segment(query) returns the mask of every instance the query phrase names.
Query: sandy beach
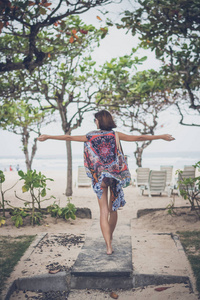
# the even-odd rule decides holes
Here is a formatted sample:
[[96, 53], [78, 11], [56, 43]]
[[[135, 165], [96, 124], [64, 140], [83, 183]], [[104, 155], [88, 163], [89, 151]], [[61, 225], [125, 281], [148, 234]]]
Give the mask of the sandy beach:
[[[7, 221], [5, 225], [0, 228], [0, 235], [12, 236], [25, 235], [44, 235], [43, 244], [36, 248], [32, 254], [30, 260], [25, 260], [27, 254], [23, 257], [14, 270], [7, 282], [7, 286], [16, 278], [21, 277], [32, 276], [38, 274], [43, 274], [49, 271], [51, 265], [65, 266], [66, 269], [70, 269], [77, 257], [94, 219], [99, 219], [99, 210], [96, 196], [91, 188], [77, 188], [74, 181], [73, 194], [70, 200], [76, 207], [84, 208], [85, 207], [90, 209], [92, 213], [92, 219], [80, 219], [64, 221], [60, 219], [56, 220], [48, 216], [44, 221], [42, 225], [33, 227], [28, 224], [19, 228]], [[166, 210], [160, 210], [137, 218], [137, 211], [143, 209], [164, 209], [171, 203], [172, 198], [167, 197], [167, 193], [159, 196], [148, 197], [146, 192], [144, 196], [139, 195], [139, 189], [132, 185], [124, 189], [125, 197], [127, 203], [123, 209], [119, 210], [119, 223], [125, 219], [131, 221], [131, 231], [133, 236], [135, 231], [140, 231], [151, 230], [154, 232], [175, 233], [179, 230], [199, 230], [200, 226], [200, 222], [195, 216], [184, 213], [174, 217], [168, 214]], [[167, 285], [170, 287], [161, 293], [155, 292], [155, 287], [148, 287], [144, 289], [138, 289], [130, 291], [118, 291], [119, 299], [156, 299], [193, 299], [197, 299], [196, 294], [190, 294], [190, 290], [182, 284]], [[47, 196], [54, 195], [60, 206], [66, 206], [68, 199], [64, 194], [66, 186], [66, 174], [62, 171], [48, 171], [47, 177], [54, 179], [53, 183], [50, 180], [47, 185], [50, 189]], [[74, 291], [69, 294], [68, 299], [100, 299], [110, 298], [108, 291]], [[20, 180], [14, 188], [6, 192], [5, 198], [10, 201], [10, 204], [19, 207], [23, 206], [22, 201], [16, 199], [14, 195], [15, 190], [17, 195], [26, 200], [30, 199], [28, 193], [22, 193], [21, 188], [24, 183]], [[6, 180], [2, 187], [4, 191], [11, 187], [19, 178], [16, 172], [5, 172]], [[175, 195], [175, 207], [189, 206], [189, 203], [182, 198]], [[26, 299], [21, 291], [17, 294], [13, 295], [14, 299]], [[53, 199], [42, 203], [42, 207], [46, 207], [55, 201]], [[62, 243], [63, 236], [69, 240], [69, 245]], [[34, 293], [29, 292], [28, 299], [33, 299]]]

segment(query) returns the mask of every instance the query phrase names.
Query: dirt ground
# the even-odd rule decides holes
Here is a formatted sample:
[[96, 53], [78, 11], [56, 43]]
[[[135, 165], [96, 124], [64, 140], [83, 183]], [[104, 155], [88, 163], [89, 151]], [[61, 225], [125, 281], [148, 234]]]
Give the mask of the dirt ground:
[[169, 214], [167, 209], [165, 210], [160, 210], [151, 212], [138, 218], [133, 221], [133, 226], [136, 228], [140, 228], [159, 231], [164, 232], [171, 232], [175, 233], [178, 231], [189, 231], [200, 230], [200, 220], [195, 212], [192, 212], [189, 207], [187, 208], [178, 208], [174, 209], [174, 213], [171, 215]]

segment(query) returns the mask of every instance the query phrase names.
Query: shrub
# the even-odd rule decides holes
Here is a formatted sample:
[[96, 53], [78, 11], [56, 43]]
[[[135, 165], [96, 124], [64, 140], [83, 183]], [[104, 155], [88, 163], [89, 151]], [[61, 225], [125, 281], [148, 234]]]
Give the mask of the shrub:
[[36, 170], [28, 170], [25, 174], [21, 169], [19, 172], [18, 170], [18, 175], [22, 178], [19, 180], [24, 180], [24, 184], [22, 187], [22, 191], [25, 192], [29, 192], [31, 196], [31, 202], [29, 201], [24, 200], [20, 198], [16, 195], [17, 198], [21, 200], [25, 201], [25, 205], [31, 205], [31, 214], [30, 218], [31, 222], [32, 225], [36, 224], [40, 224], [40, 220], [42, 219], [42, 215], [41, 212], [36, 212], [35, 209], [36, 209], [35, 204], [37, 203], [39, 210], [41, 207], [41, 202], [55, 198], [54, 196], [50, 196], [50, 198], [41, 200], [42, 197], [43, 199], [46, 195], [46, 191], [50, 189], [48, 188], [47, 187], [46, 180], [54, 181], [52, 180], [54, 179], [48, 178], [40, 172], [37, 174]]
[[[189, 200], [191, 206], [191, 210], [194, 210], [199, 218], [200, 218], [200, 176], [193, 178], [184, 178], [182, 175], [183, 171], [178, 170], [177, 172], [179, 175], [178, 188], [179, 186], [181, 196], [186, 200]], [[194, 165], [194, 168], [200, 168], [200, 161]]]
[[47, 211], [52, 214], [51, 215], [51, 216], [56, 218], [62, 218], [66, 220], [68, 220], [70, 218], [74, 220], [75, 220], [76, 217], [75, 212], [76, 214], [76, 209], [74, 204], [70, 203], [70, 199], [68, 199], [68, 202], [66, 206], [62, 208], [57, 204], [55, 202], [51, 205], [47, 207]]

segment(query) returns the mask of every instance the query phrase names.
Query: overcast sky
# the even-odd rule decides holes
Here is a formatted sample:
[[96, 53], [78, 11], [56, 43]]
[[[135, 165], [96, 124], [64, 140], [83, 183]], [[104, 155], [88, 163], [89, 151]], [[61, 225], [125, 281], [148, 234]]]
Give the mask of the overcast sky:
[[[174, 108], [162, 113], [159, 119], [159, 125], [156, 134], [170, 133], [177, 139], [173, 142], [155, 141], [145, 150], [145, 152], [190, 151], [200, 151], [200, 127], [190, 127], [182, 126], [178, 123], [180, 118]], [[109, 60], [114, 57], [130, 54], [132, 48], [137, 46], [138, 39], [130, 34], [125, 34], [125, 31], [116, 29], [112, 26], [107, 37], [103, 39], [99, 48], [95, 50], [92, 56], [94, 60], [96, 60], [98, 64], [102, 64], [107, 60]], [[0, 156], [15, 156], [22, 155], [20, 136], [0, 130]], [[38, 147], [37, 156], [44, 155], [66, 154], [65, 143], [58, 141], [47, 141], [44, 143], [38, 143]], [[138, 67], [138, 70], [151, 69], [149, 68], [158, 69], [161, 64], [155, 58], [154, 54], [150, 51], [141, 50], [136, 54], [141, 57], [147, 55], [148, 57], [147, 61], [142, 66]], [[84, 134], [96, 128], [93, 122], [93, 116], [90, 112], [86, 117], [81, 128], [73, 131], [74, 135]], [[95, 9], [79, 16], [86, 22], [99, 26], [99, 22], [96, 16], [99, 15], [103, 20], [104, 16], [99, 11]], [[106, 6], [103, 10], [111, 10], [111, 15], [116, 21], [118, 17], [117, 11], [121, 11], [122, 7], [126, 9], [130, 4], [131, 1], [125, 0], [121, 6], [113, 5]], [[59, 122], [51, 124], [42, 130], [43, 133], [52, 134], [63, 134], [61, 127], [61, 123]], [[73, 154], [80, 154], [83, 150], [83, 145], [73, 142]], [[127, 152], [134, 151], [135, 147], [134, 142], [131, 146], [124, 142], [124, 150]], [[117, 128], [118, 131], [126, 132], [124, 128]], [[194, 116], [187, 119], [190, 121], [194, 120]]]

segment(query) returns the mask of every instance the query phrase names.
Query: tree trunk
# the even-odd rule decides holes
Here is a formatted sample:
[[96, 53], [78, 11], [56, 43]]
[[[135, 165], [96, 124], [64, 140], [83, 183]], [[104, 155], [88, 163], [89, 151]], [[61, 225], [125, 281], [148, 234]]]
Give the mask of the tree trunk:
[[0, 202], [1, 206], [2, 204], [3, 217], [5, 217], [5, 205], [4, 192], [2, 190], [2, 183], [0, 183], [0, 188], [1, 194], [2, 202]]
[[134, 155], [136, 159], [136, 163], [138, 167], [142, 167], [142, 160], [143, 148], [138, 146], [137, 147], [137, 148], [135, 152], [134, 151]]
[[29, 163], [30, 169], [31, 169], [34, 156], [35, 156], [37, 149], [37, 138], [35, 138], [34, 141], [34, 143], [32, 147], [31, 157]]
[[67, 185], [65, 195], [68, 196], [72, 196], [72, 174], [73, 176], [72, 171], [72, 156], [71, 143], [70, 141], [66, 141], [67, 157]]
[[138, 143], [136, 143], [137, 147], [136, 152], [135, 150], [134, 155], [136, 159], [136, 163], [138, 167], [142, 167], [142, 159], [143, 151], [146, 147], [150, 145], [152, 141], [150, 140], [151, 141], [147, 141], [143, 142], [141, 146], [138, 145]]
[[30, 170], [31, 170], [31, 163], [29, 159], [28, 145], [29, 137], [29, 133], [26, 127], [23, 127], [22, 137], [23, 151], [25, 155], [25, 160], [27, 171]]

